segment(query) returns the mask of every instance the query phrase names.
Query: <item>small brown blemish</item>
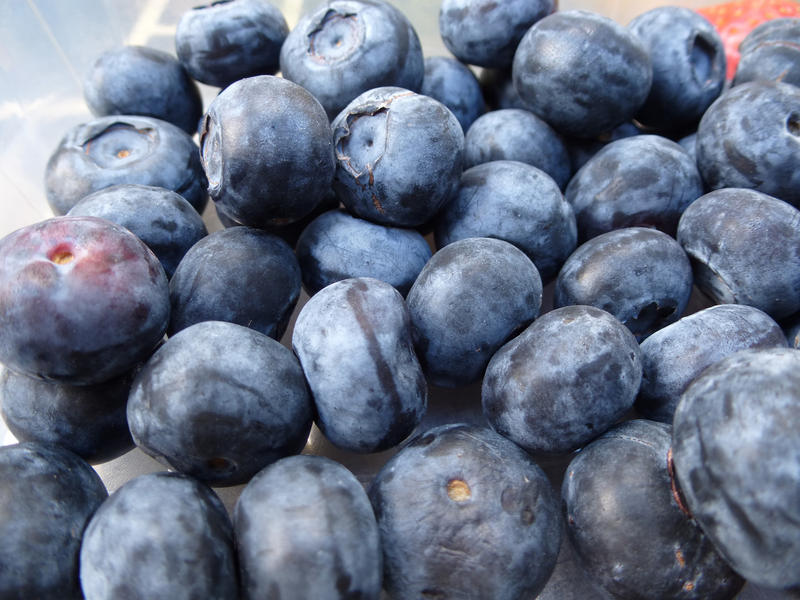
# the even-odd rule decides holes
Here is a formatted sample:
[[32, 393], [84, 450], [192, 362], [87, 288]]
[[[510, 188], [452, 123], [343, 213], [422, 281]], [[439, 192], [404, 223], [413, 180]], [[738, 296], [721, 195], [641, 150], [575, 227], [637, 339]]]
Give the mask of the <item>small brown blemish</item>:
[[52, 262], [59, 265], [67, 264], [73, 261], [75, 257], [71, 249], [65, 244], [61, 244], [49, 252], [48, 259]]
[[670, 479], [672, 495], [676, 503], [681, 510], [687, 517], [691, 518], [692, 514], [686, 506], [684, 502], [676, 481], [674, 468], [672, 448], [669, 448], [667, 455], [667, 466]]
[[684, 556], [681, 550], [677, 550], [675, 554], [676, 558], [677, 561], [680, 567], [685, 567], [686, 563]]
[[688, 581], [683, 585], [683, 589], [688, 592], [689, 592], [693, 591], [695, 586], [693, 582], [689, 581]]
[[465, 502], [471, 498], [471, 491], [467, 483], [460, 479], [451, 479], [447, 485], [447, 493], [450, 499], [456, 502]]
[[374, 186], [374, 174], [372, 169], [372, 165], [368, 163], [366, 166], [367, 169], [369, 174], [369, 178], [368, 181], [370, 186]]
[[382, 214], [384, 213], [384, 210], [378, 198], [374, 192], [371, 197], [372, 197], [373, 204], [377, 211]]
[[130, 155], [130, 151], [127, 149], [120, 149], [116, 154], [117, 158], [121, 159], [126, 158]]

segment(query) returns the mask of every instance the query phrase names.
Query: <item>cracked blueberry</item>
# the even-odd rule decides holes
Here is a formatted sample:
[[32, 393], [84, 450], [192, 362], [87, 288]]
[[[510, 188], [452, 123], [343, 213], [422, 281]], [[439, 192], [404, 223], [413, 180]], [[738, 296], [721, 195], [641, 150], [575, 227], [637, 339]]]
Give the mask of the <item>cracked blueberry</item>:
[[800, 34], [800, 18], [785, 17], [768, 20], [753, 28], [742, 41], [739, 47], [740, 57], [732, 83], [733, 87], [751, 81], [778, 81], [800, 87]]

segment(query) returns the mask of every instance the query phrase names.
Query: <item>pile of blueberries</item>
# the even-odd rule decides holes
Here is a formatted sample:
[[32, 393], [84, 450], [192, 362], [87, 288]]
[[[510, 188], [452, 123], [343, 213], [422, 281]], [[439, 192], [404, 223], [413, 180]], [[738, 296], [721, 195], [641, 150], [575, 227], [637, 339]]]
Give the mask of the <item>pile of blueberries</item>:
[[[265, 0], [227, 0], [187, 11], [176, 30], [176, 56], [132, 45], [100, 56], [85, 80], [85, 98], [96, 118], [67, 132], [47, 163], [44, 188], [55, 216], [0, 239], [0, 409], [18, 443], [0, 448], [0, 598], [114, 599], [153, 598], [532, 599], [537, 598], [712, 599], [735, 598], [747, 581], [790, 598], [800, 589], [800, 198], [800, 18], [774, 19], [754, 29], [742, 43], [740, 69], [728, 83], [722, 40], [711, 24], [692, 10], [670, 6], [649, 10], [625, 26], [590, 11], [558, 11], [553, 0], [442, 0], [438, 27], [452, 57], [424, 57], [414, 27], [398, 8], [381, 0], [327, 0], [289, 29], [281, 12]], [[424, 426], [430, 394], [437, 389], [463, 390], [479, 386], [483, 420]], [[366, 489], [349, 469], [330, 458], [303, 453], [313, 425], [336, 449], [361, 455], [392, 452]], [[164, 464], [166, 470], [134, 477], [110, 495], [92, 466], [120, 456], [135, 446]], [[551, 582], [567, 546], [588, 583], [581, 593]], [[244, 486], [231, 515], [211, 487]], [[209, 233], [201, 217], [209, 198], [225, 228]], [[222, 88], [205, 111], [196, 81]], [[560, 460], [564, 468], [554, 477], [540, 466]], [[705, 308], [691, 312], [689, 298], [700, 298]]]

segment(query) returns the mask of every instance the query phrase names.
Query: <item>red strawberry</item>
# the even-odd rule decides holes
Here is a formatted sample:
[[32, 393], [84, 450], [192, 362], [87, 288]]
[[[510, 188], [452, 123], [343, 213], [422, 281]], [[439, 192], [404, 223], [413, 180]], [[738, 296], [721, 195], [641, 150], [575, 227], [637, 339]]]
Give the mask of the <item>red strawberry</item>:
[[735, 73], [739, 58], [739, 45], [743, 38], [755, 27], [765, 21], [783, 17], [800, 17], [800, 3], [793, 0], [739, 0], [720, 4], [698, 8], [697, 11], [704, 16], [716, 27], [722, 38], [725, 47], [727, 63], [727, 78], [732, 79]]

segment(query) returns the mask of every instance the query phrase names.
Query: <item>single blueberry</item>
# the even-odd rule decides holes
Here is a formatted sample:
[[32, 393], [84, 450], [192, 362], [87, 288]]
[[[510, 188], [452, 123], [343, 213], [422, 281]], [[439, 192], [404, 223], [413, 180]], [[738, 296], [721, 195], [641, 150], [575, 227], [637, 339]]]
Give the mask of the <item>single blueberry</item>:
[[741, 42], [739, 46], [740, 58], [732, 83], [733, 87], [754, 80], [780, 82], [800, 86], [800, 18], [785, 17], [768, 20], [753, 28]]
[[465, 133], [469, 127], [485, 110], [485, 105], [481, 88], [477, 78], [467, 65], [451, 57], [441, 56], [433, 56], [425, 58], [425, 73], [420, 93], [432, 97], [447, 106], [456, 117]]

